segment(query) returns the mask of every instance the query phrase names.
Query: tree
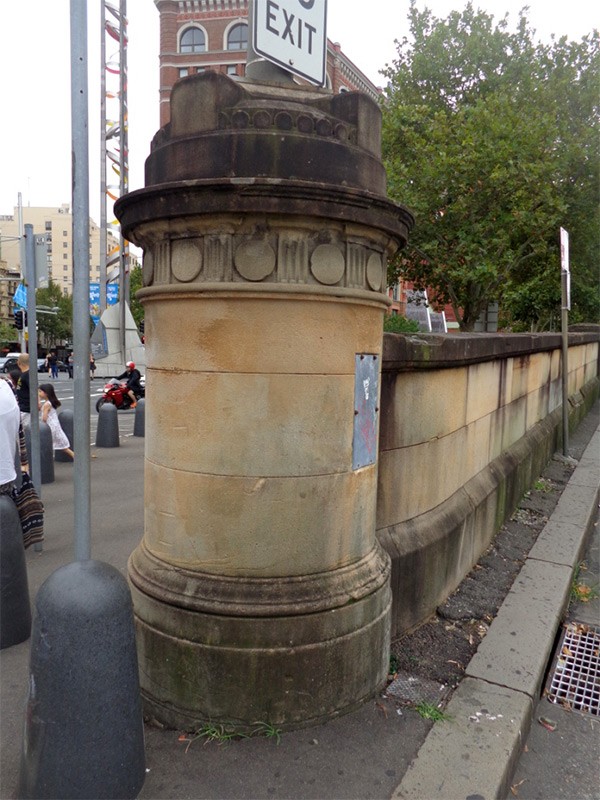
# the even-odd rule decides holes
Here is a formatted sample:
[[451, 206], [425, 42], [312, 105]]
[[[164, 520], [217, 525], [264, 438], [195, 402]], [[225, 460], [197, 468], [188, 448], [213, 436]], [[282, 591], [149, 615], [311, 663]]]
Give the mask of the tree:
[[[590, 36], [577, 45], [563, 39], [548, 46], [535, 43], [523, 10], [515, 34], [508, 31], [507, 16], [494, 26], [492, 17], [468, 4], [463, 12], [452, 12], [445, 21], [434, 18], [429, 10], [419, 11], [412, 0], [409, 15], [411, 39], [397, 43], [398, 59], [384, 72], [389, 80], [383, 103], [383, 151], [390, 195], [412, 209], [417, 219], [408, 246], [392, 266], [391, 284], [400, 276], [427, 290], [433, 305], [451, 303], [462, 330], [470, 330], [489, 302], [497, 300], [507, 324], [542, 326], [560, 307], [559, 226], [577, 229], [577, 248], [572, 251], [573, 283], [580, 287], [598, 263], [598, 243], [593, 234], [598, 205], [597, 83], [599, 53]], [[585, 316], [591, 309], [579, 310]]]
[[46, 288], [36, 289], [36, 303], [38, 307], [45, 306], [51, 309], [57, 308], [56, 314], [37, 313], [38, 333], [45, 338], [46, 343], [52, 346], [62, 340], [69, 340], [72, 336], [73, 310], [72, 297], [64, 295], [60, 286], [51, 280]]
[[0, 346], [5, 346], [17, 340], [18, 334], [14, 326], [4, 323], [0, 321]]
[[130, 309], [135, 322], [139, 330], [140, 324], [144, 318], [144, 308], [136, 296], [137, 295], [137, 291], [143, 287], [142, 269], [138, 264], [130, 270]]

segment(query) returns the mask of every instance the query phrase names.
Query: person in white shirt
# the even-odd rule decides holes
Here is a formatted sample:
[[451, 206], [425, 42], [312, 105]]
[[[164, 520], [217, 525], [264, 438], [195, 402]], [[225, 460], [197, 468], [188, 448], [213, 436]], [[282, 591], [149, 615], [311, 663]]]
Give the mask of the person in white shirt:
[[19, 433], [20, 413], [18, 404], [12, 389], [7, 381], [0, 379], [0, 494], [10, 493], [17, 477], [15, 467], [15, 456]]

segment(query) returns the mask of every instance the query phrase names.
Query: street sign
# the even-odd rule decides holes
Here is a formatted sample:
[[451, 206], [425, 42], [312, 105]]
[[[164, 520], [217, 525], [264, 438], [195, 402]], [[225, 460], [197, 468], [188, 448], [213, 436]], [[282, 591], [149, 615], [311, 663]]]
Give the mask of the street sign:
[[254, 42], [254, 49], [258, 54], [291, 72], [313, 83], [321, 86], [325, 85], [327, 42], [326, 28], [327, 12], [327, 0], [254, 0], [253, 32]]
[[569, 257], [569, 233], [561, 226], [560, 231], [561, 270], [562, 284], [562, 307], [567, 310], [571, 310], [571, 289]]

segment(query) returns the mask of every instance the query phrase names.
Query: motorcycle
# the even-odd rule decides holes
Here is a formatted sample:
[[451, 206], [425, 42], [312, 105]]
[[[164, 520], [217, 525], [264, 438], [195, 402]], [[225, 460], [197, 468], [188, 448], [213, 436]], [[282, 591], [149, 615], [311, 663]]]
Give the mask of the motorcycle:
[[[105, 385], [103, 391], [103, 395], [99, 397], [96, 403], [96, 411], [99, 412], [100, 408], [107, 403], [111, 403], [116, 406], [118, 410], [125, 410], [131, 408], [132, 402], [126, 387], [126, 383], [115, 378], [111, 378]], [[145, 393], [144, 388], [140, 389], [142, 390], [135, 393], [137, 400], [144, 397]]]

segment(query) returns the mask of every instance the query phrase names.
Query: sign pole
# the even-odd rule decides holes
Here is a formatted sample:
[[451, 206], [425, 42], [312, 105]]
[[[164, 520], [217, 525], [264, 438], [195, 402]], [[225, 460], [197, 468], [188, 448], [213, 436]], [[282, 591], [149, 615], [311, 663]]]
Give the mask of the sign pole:
[[80, 561], [91, 559], [91, 493], [90, 452], [89, 283], [89, 189], [88, 122], [87, 19], [86, 3], [79, 0], [70, 0], [71, 42], [72, 184], [73, 226], [73, 269], [74, 391], [74, 448], [76, 463], [74, 474], [74, 492], [75, 560]]
[[568, 384], [568, 312], [570, 308], [570, 280], [569, 257], [569, 236], [567, 231], [561, 227], [560, 232], [561, 266], [561, 322], [562, 344], [562, 403], [563, 453], [564, 457], [569, 457], [569, 422], [568, 405], [569, 401]]

